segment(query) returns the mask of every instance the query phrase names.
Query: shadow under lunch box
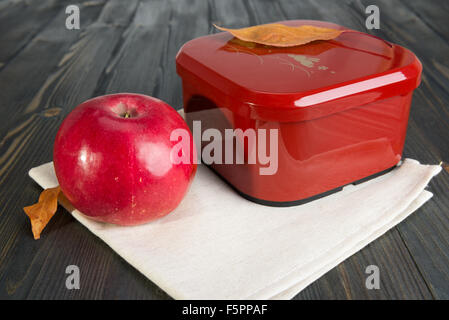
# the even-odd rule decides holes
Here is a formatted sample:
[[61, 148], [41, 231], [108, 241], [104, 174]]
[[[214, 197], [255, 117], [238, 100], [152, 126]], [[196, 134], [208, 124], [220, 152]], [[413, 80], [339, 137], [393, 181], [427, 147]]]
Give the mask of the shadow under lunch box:
[[[226, 31], [188, 41], [180, 50], [176, 59], [177, 71], [182, 79], [184, 108], [187, 123], [192, 130], [204, 162], [246, 198], [266, 205], [285, 206], [298, 204], [330, 193], [346, 185], [380, 173], [393, 167], [401, 160], [413, 90], [420, 84], [422, 65], [413, 53], [402, 47], [360, 32], [347, 32], [330, 41], [315, 41], [308, 44], [288, 48], [272, 47], [239, 40]], [[338, 29], [347, 29], [331, 23], [306, 20], [279, 21], [289, 26], [310, 25]], [[212, 163], [206, 161], [205, 153]]]

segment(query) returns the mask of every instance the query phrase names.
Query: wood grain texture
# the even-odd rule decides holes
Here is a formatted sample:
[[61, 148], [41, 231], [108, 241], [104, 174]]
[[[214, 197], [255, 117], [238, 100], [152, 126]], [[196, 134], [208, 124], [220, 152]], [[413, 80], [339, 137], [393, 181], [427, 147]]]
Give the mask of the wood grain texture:
[[125, 92], [132, 92], [152, 95], [156, 87], [163, 72], [162, 60], [167, 47], [169, 36], [169, 24], [171, 12], [171, 7], [163, 1], [140, 2], [133, 20], [125, 31], [116, 52], [104, 71], [103, 76], [97, 89], [96, 95], [108, 93]]
[[[444, 39], [445, 41], [449, 41], [449, 28], [445, 27], [448, 23], [449, 9], [449, 2], [447, 1], [429, 0], [431, 1], [407, 1], [401, 0], [402, 4], [412, 11], [414, 15], [415, 15], [438, 35]], [[439, 10], [434, 10], [436, 6]]]
[[[449, 158], [449, 110], [448, 106], [449, 94], [447, 88], [449, 84], [449, 75], [441, 65], [449, 66], [449, 44], [433, 30], [442, 27], [435, 24], [430, 28], [429, 21], [425, 22], [401, 2], [393, 3], [383, 0], [377, 3], [383, 9], [384, 25], [378, 34], [404, 46], [410, 49], [417, 54], [423, 64], [423, 77], [421, 86], [416, 90], [412, 105], [408, 135], [404, 151], [405, 155], [427, 163], [438, 163], [442, 160]], [[449, 175], [444, 172], [431, 181], [429, 188], [434, 194], [434, 198], [426, 205], [404, 222], [397, 227], [406, 246], [412, 256], [417, 267], [435, 298], [444, 299], [449, 299], [449, 206], [448, 190], [449, 184]], [[435, 15], [439, 16], [443, 10], [439, 9], [439, 2], [430, 1], [425, 4], [432, 6], [438, 11]], [[356, 4], [355, 8], [366, 5], [369, 1], [363, 1]], [[407, 35], [402, 35], [405, 30], [410, 30]]]
[[171, 17], [169, 27], [169, 37], [165, 53], [161, 61], [160, 80], [157, 87], [154, 92], [156, 96], [165, 101], [175, 108], [178, 109], [182, 107], [182, 93], [181, 81], [176, 72], [175, 59], [176, 55], [183, 44], [193, 38], [206, 35], [214, 28], [210, 23], [210, 13], [211, 8], [208, 1], [200, 0], [193, 0], [183, 1], [171, 0], [165, 2], [170, 4], [171, 10]]
[[[424, 65], [423, 82], [414, 97], [404, 155], [428, 163], [438, 163], [442, 160], [449, 161], [449, 60], [448, 29], [441, 26], [449, 17], [448, 3], [435, 0], [396, 1], [378, 0], [278, 0], [153, 0], [105, 0], [81, 2], [81, 31], [65, 30], [65, 1], [42, 0], [37, 2], [0, 0], [0, 26], [11, 26], [11, 32], [0, 34], [0, 107], [8, 116], [0, 117], [0, 252], [0, 298], [13, 299], [170, 299], [167, 295], [128, 264], [60, 208], [38, 242], [32, 239], [29, 223], [21, 208], [35, 201], [42, 190], [25, 174], [30, 168], [52, 159], [52, 140], [63, 118], [80, 102], [100, 94], [129, 91], [153, 95], [178, 108], [182, 106], [181, 83], [175, 71], [175, 56], [182, 44], [193, 38], [215, 32], [212, 23], [234, 28], [289, 19], [314, 19], [331, 21], [365, 32], [365, 7], [370, 4], [379, 5], [381, 12], [381, 29], [369, 32], [405, 46], [418, 55]], [[296, 296], [295, 299], [426, 299], [449, 298], [449, 174], [442, 173], [430, 183], [429, 189], [436, 195], [431, 200], [405, 221], [329, 272]], [[82, 290], [66, 290], [65, 285], [65, 267], [71, 264], [80, 266]], [[381, 274], [381, 290], [366, 290], [364, 283], [366, 278], [365, 268], [372, 264], [379, 266]]]
[[7, 64], [9, 60], [22, 50], [27, 43], [52, 20], [60, 9], [70, 1], [46, 0], [32, 2], [24, 1], [5, 2], [0, 8], [0, 30], [3, 30], [0, 34], [0, 62], [3, 66]]

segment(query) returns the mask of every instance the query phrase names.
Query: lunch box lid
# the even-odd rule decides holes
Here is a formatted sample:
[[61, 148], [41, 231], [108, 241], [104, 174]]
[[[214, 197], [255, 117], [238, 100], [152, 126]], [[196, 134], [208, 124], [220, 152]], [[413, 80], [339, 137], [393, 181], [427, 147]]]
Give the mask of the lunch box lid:
[[[216, 92], [226, 95], [226, 107], [244, 116], [267, 121], [288, 121], [309, 120], [357, 106], [394, 96], [409, 93], [419, 85], [422, 65], [412, 52], [402, 47], [365, 33], [356, 31], [343, 33], [332, 41], [316, 41], [303, 45], [285, 48], [267, 46], [239, 40], [226, 31], [194, 39], [186, 43], [180, 50], [176, 58], [177, 72], [186, 81], [195, 80], [200, 87], [202, 83], [214, 88]], [[310, 25], [338, 29], [348, 29], [332, 23], [309, 20], [291, 20], [278, 22], [289, 26]]]

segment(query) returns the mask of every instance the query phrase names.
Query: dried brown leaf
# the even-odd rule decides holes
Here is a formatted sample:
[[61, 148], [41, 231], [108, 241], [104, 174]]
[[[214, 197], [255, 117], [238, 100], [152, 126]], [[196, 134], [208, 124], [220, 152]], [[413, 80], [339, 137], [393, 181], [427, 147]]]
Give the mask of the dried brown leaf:
[[347, 30], [341, 30], [305, 25], [293, 27], [280, 24], [267, 24], [244, 28], [238, 29], [230, 29], [217, 26], [214, 24], [217, 29], [230, 32], [235, 37], [241, 40], [261, 44], [277, 47], [289, 47], [301, 45], [317, 40], [330, 40], [335, 38]]
[[[234, 52], [237, 50], [247, 50], [260, 56], [264, 55], [281, 54], [293, 54], [314, 55], [318, 55], [326, 51], [337, 47], [337, 45], [330, 41], [317, 41], [310, 43], [306, 46], [284, 47], [276, 47], [258, 44], [251, 42], [244, 41], [234, 37], [225, 44], [222, 49], [227, 51]], [[341, 43], [339, 46], [342, 47]]]
[[62, 194], [59, 186], [58, 187], [46, 189], [40, 194], [39, 199], [37, 203], [23, 208], [25, 212], [30, 219], [31, 222], [34, 239], [39, 239], [42, 231], [48, 223], [55, 213], [57, 209], [58, 200], [58, 196]]

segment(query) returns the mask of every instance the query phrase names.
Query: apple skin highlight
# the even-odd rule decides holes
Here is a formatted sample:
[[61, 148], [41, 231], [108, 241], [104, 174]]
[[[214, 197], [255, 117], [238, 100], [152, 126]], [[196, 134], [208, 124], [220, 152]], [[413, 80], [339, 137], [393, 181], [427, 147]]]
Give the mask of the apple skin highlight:
[[[197, 167], [193, 160], [196, 155], [192, 136], [188, 127], [183, 119], [172, 107], [160, 100], [144, 95], [126, 93], [108, 95], [94, 98], [79, 105], [64, 120], [56, 136], [53, 153], [55, 171], [62, 191], [75, 208], [87, 216], [96, 220], [121, 225], [138, 225], [157, 219], [173, 211], [179, 204], [185, 195], [194, 177]], [[171, 158], [171, 149], [179, 142], [170, 140], [171, 133], [177, 129], [184, 129], [190, 136], [190, 142], [182, 144], [182, 151], [190, 155], [191, 162], [175, 164]]]

